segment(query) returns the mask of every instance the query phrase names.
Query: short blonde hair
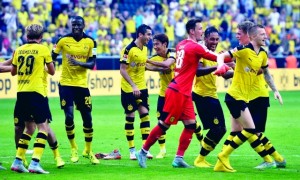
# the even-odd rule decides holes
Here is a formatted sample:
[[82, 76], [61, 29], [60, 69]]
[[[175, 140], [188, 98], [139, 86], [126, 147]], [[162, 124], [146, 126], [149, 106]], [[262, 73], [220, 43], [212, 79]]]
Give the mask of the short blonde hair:
[[25, 29], [26, 35], [28, 39], [40, 39], [42, 37], [44, 30], [43, 26], [38, 24], [32, 24], [28, 26]]

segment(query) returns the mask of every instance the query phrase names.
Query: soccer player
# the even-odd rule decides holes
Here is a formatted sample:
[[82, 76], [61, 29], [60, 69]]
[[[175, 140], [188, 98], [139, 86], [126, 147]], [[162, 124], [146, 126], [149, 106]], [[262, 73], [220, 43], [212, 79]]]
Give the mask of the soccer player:
[[[235, 135], [230, 143], [230, 144], [224, 147], [222, 152], [218, 154], [218, 160], [213, 171], [236, 172], [231, 166], [229, 160], [229, 155], [237, 148], [247, 140], [252, 146], [252, 148], [265, 160], [264, 166], [258, 167], [261, 169], [271, 167], [275, 167], [276, 165], [272, 158], [268, 155], [256, 134], [255, 126], [247, 104], [251, 91], [252, 86], [256, 81], [257, 74], [261, 67], [265, 73], [267, 66], [267, 53], [261, 46], [265, 46], [265, 42], [267, 38], [266, 32], [263, 26], [259, 25], [254, 25], [249, 28], [248, 33], [251, 42], [245, 46], [238, 46], [237, 48], [221, 54], [218, 58], [219, 61], [223, 61], [225, 57], [233, 56], [236, 60], [236, 64], [232, 83], [225, 97], [226, 104], [233, 118], [240, 123], [243, 128], [243, 130]], [[279, 93], [275, 90], [274, 95], [282, 104], [282, 100]]]
[[[257, 134], [258, 135], [268, 154], [272, 156], [275, 160], [276, 166], [281, 168], [286, 166], [286, 162], [282, 156], [277, 152], [272, 144], [268, 139], [263, 133], [265, 131], [265, 127], [267, 119], [267, 112], [269, 105], [270, 107], [269, 100], [269, 92], [268, 88], [266, 84], [266, 80], [268, 84], [275, 93], [277, 91], [279, 95], [280, 95], [275, 86], [268, 69], [264, 70], [265, 75], [262, 74], [261, 69], [256, 77], [256, 81], [258, 82], [253, 84], [250, 94], [248, 106], [249, 110], [254, 122]], [[249, 28], [255, 24], [249, 21], [242, 21], [238, 26], [236, 37], [241, 45], [245, 45], [249, 44], [250, 40], [247, 34]], [[224, 144], [224, 146], [228, 145], [234, 136], [242, 130], [242, 126], [235, 120], [231, 117], [231, 132]], [[263, 168], [267, 163], [263, 163], [255, 168]], [[265, 81], [264, 75], [266, 79]]]
[[[196, 74], [199, 61], [199, 59], [203, 57], [210, 60], [216, 60], [217, 54], [211, 52], [205, 47], [197, 43], [201, 38], [203, 34], [201, 20], [199, 19], [190, 19], [186, 25], [186, 30], [188, 34], [188, 38], [180, 42], [176, 47], [176, 54], [175, 77], [168, 86], [165, 97], [165, 104], [163, 108], [163, 113], [159, 122], [152, 130], [141, 150], [136, 153], [140, 168], [146, 168], [146, 155], [150, 148], [158, 139], [161, 135], [165, 133], [171, 125], [177, 124], [179, 120], [182, 120], [184, 127], [179, 142], [179, 144], [176, 156], [172, 163], [172, 167], [187, 168], [192, 167], [183, 160], [184, 154], [189, 145], [196, 127], [195, 113], [194, 110], [191, 95], [193, 80]], [[223, 62], [217, 66], [216, 74], [223, 74], [227, 69]]]
[[[165, 92], [169, 83], [170, 83], [174, 76], [174, 67], [176, 59], [175, 60], [176, 54], [174, 49], [169, 49], [168, 46], [169, 41], [168, 37], [164, 34], [156, 34], [153, 38], [153, 43], [156, 54], [151, 57], [147, 62], [147, 63], [152, 64], [156, 66], [168, 68], [168, 70], [166, 71], [159, 71], [160, 81], [160, 89], [157, 104], [157, 116], [158, 120], [161, 119], [162, 112], [165, 101]], [[166, 154], [166, 150], [165, 143], [166, 139], [166, 135], [165, 133], [159, 137], [158, 142], [160, 147], [160, 151], [156, 157], [157, 158], [164, 158]]]
[[[209, 130], [206, 135], [201, 144], [202, 145], [200, 153], [196, 159], [195, 158], [194, 164], [196, 167], [205, 168], [212, 166], [205, 158], [215, 147], [220, 141], [226, 132], [225, 120], [222, 108], [217, 94], [216, 77], [213, 73], [217, 68], [217, 63], [201, 57], [197, 72], [196, 80], [194, 85], [194, 89], [192, 93], [192, 98], [194, 102], [199, 116], [203, 125], [204, 130]], [[211, 51], [215, 52], [217, 46], [220, 38], [218, 30], [214, 27], [208, 27], [204, 33], [204, 38], [205, 46]]]
[[[148, 97], [148, 91], [146, 86], [145, 75], [147, 56], [147, 45], [149, 41], [152, 37], [152, 31], [150, 27], [142, 23], [137, 29], [136, 35], [137, 35], [136, 39], [134, 40], [121, 51], [120, 56], [120, 73], [122, 77], [121, 82], [121, 102], [125, 112], [125, 132], [129, 147], [130, 155], [130, 160], [136, 160], [134, 138], [134, 125], [135, 111], [138, 110], [141, 122], [140, 123], [140, 128], [142, 136], [143, 144], [148, 137], [150, 130], [149, 110]], [[147, 157], [151, 159], [153, 156], [148, 152]]]
[[[44, 84], [45, 78], [44, 72], [46, 73], [44, 69], [45, 63], [49, 74], [54, 75], [55, 71], [50, 52], [47, 47], [40, 44], [43, 35], [44, 29], [41, 25], [33, 24], [26, 27], [27, 44], [21, 46], [16, 49], [13, 56], [11, 74], [18, 76], [18, 88], [17, 99], [14, 112], [14, 116], [15, 120], [25, 121], [25, 125], [28, 129], [35, 123], [38, 129], [38, 132], [35, 140], [32, 158], [28, 170], [24, 166], [22, 160], [26, 151], [28, 144], [32, 137], [24, 131], [19, 141], [16, 157], [11, 167], [11, 170], [19, 172], [27, 172], [47, 174], [48, 172], [42, 169], [40, 165], [40, 160], [44, 150], [47, 139], [49, 129], [48, 120], [50, 115], [48, 102], [46, 96], [46, 92]], [[35, 122], [27, 121], [33, 118]]]
[[71, 24], [72, 32], [60, 38], [57, 42], [52, 52], [52, 57], [55, 61], [60, 52], [62, 52], [62, 71], [59, 83], [59, 92], [61, 104], [61, 108], [64, 110], [65, 118], [65, 126], [67, 134], [71, 147], [71, 160], [74, 164], [79, 161], [78, 152], [78, 147], [75, 141], [74, 107], [74, 101], [76, 106], [76, 109], [80, 111], [83, 122], [83, 130], [85, 138], [85, 147], [82, 154], [85, 157], [89, 159], [92, 164], [99, 164], [99, 160], [94, 155], [91, 147], [93, 136], [93, 132], [92, 117], [91, 113], [92, 109], [92, 101], [89, 89], [87, 83], [87, 69], [93, 69], [95, 64], [96, 54], [96, 42], [90, 37], [83, 32], [85, 26], [85, 22], [83, 18], [79, 16], [76, 16], [71, 19]]
[[[55, 161], [56, 161], [56, 166], [59, 168], [63, 167], [65, 163], [62, 159], [59, 152], [58, 147], [58, 143], [55, 135], [51, 127], [49, 126], [48, 138], [47, 140], [49, 145], [53, 152]], [[25, 122], [19, 120], [14, 122], [15, 128], [15, 140], [16, 150], [18, 147], [18, 143], [25, 129]], [[11, 65], [12, 63], [12, 59], [10, 59], [2, 63], [0, 63], [0, 72], [10, 72], [12, 67]], [[29, 129], [27, 126], [26, 133], [32, 136], [36, 128], [37, 127], [33, 124]], [[43, 73], [46, 77], [44, 78], [45, 92], [47, 94], [47, 73]], [[29, 165], [28, 164], [24, 155], [23, 159], [24, 166], [26, 167]], [[52, 115], [50, 113], [50, 118], [49, 118], [48, 122], [49, 124], [52, 119]], [[48, 102], [48, 97], [47, 100]]]
[[[157, 116], [158, 120], [161, 119], [161, 115], [163, 114], [163, 107], [165, 103], [165, 92], [169, 84], [174, 77], [174, 70], [176, 59], [176, 55], [175, 50], [168, 48], [169, 41], [168, 37], [164, 34], [157, 34], [153, 36], [153, 41], [154, 49], [157, 54], [153, 56], [148, 60], [147, 59], [147, 63], [154, 65], [157, 67], [168, 68], [166, 69], [158, 69], [160, 78], [160, 90], [157, 103]], [[160, 147], [160, 151], [156, 157], [157, 158], [164, 158], [166, 154], [166, 149], [165, 145], [166, 139], [166, 135], [164, 131], [164, 133], [160, 138], [159, 136], [158, 142]], [[196, 136], [200, 143], [203, 138], [200, 125], [197, 121], [197, 126], [195, 132]]]

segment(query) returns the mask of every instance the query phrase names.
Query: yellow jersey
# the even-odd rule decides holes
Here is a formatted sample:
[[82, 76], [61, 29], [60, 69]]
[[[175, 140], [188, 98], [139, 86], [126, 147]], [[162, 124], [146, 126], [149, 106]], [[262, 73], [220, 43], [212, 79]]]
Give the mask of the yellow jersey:
[[53, 52], [57, 54], [61, 53], [62, 51], [62, 72], [60, 78], [60, 84], [66, 86], [73, 86], [86, 88], [88, 87], [87, 82], [87, 70], [89, 69], [79, 66], [73, 66], [69, 64], [68, 60], [67, 55], [69, 55], [76, 60], [82, 62], [87, 62], [90, 57], [93, 57], [93, 54], [96, 54], [97, 48], [96, 42], [91, 38], [92, 37], [87, 36], [84, 32], [83, 37], [80, 41], [76, 41], [71, 34], [66, 35], [60, 38], [54, 46]]
[[[170, 70], [172, 71], [168, 72], [159, 72], [160, 80], [160, 87], [159, 96], [165, 97], [165, 92], [169, 84], [174, 77], [174, 71], [175, 63], [171, 65]], [[168, 49], [167, 54], [167, 58], [162, 57], [158, 55], [154, 55], [149, 59], [151, 60], [159, 62], [162, 62], [168, 58], [172, 58], [176, 59], [176, 53], [174, 49]]]
[[252, 85], [253, 87], [255, 83], [259, 83], [257, 81], [257, 74], [260, 68], [264, 68], [267, 67], [267, 52], [262, 48], [261, 47], [258, 53], [255, 52], [252, 44], [251, 43], [246, 46], [239, 46], [236, 48], [228, 52], [236, 59], [236, 64], [233, 78], [232, 83], [228, 90], [228, 94], [230, 94], [234, 99], [238, 100], [242, 100], [246, 102], [249, 102]]
[[[144, 47], [142, 49], [138, 48], [134, 42], [133, 40], [129, 45], [122, 49], [120, 56], [120, 63], [124, 63], [128, 66], [126, 70], [131, 79], [136, 85], [139, 89], [140, 90], [146, 89], [145, 73], [145, 69], [147, 58], [147, 53], [148, 51], [146, 46], [142, 46]], [[121, 88], [124, 92], [128, 93], [133, 92], [131, 85], [122, 77], [121, 82]]]
[[264, 75], [262, 74], [256, 76], [256, 80], [255, 80], [256, 82], [252, 85], [250, 94], [249, 99], [250, 101], [255, 99], [259, 97], [269, 97], [269, 93], [268, 86], [264, 78]]
[[46, 98], [47, 93], [45, 85], [46, 80], [45, 71], [45, 65], [52, 62], [50, 51], [46, 46], [33, 42], [35, 43], [28, 43], [21, 46], [16, 49], [13, 56], [12, 64], [17, 67], [17, 74], [18, 92], [36, 92], [40, 94]]
[[[216, 79], [216, 75], [215, 75], [212, 73], [206, 75], [197, 77], [195, 78], [195, 82], [193, 92], [204, 97], [211, 97], [217, 99], [218, 99], [217, 92]], [[217, 62], [212, 61], [202, 58], [199, 61], [203, 63], [203, 67], [206, 67], [217, 66]]]

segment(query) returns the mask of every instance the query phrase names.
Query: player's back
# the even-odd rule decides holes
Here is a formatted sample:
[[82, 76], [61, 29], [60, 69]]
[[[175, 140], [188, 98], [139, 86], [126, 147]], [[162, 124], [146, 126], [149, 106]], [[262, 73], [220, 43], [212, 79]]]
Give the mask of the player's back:
[[44, 69], [45, 63], [49, 63], [53, 61], [52, 60], [49, 49], [45, 46], [40, 44], [34, 43], [28, 43], [16, 49], [14, 54], [13, 56], [13, 60], [12, 64], [16, 66], [17, 66], [18, 72], [18, 92], [36, 92], [44, 96], [46, 96], [45, 91], [44, 80], [45, 76], [44, 73]]
[[203, 57], [210, 60], [216, 60], [216, 54], [208, 50], [205, 46], [201, 45], [194, 41], [189, 39], [180, 42], [176, 47], [176, 58], [175, 75], [174, 79], [170, 85], [168, 86], [174, 89], [176, 89], [180, 92], [188, 96], [191, 96], [191, 92], [192, 88], [193, 80], [195, 76], [197, 69], [199, 61], [199, 59]]

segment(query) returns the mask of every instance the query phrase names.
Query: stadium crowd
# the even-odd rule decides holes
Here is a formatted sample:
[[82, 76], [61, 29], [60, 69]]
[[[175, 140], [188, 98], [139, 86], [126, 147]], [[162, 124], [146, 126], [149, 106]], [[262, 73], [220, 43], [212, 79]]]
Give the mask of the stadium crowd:
[[[237, 24], [245, 20], [250, 20], [256, 23], [265, 25], [269, 39], [268, 43], [269, 54], [272, 56], [285, 56], [291, 54], [300, 55], [300, 1], [288, 0], [149, 0], [145, 1], [133, 0], [32, 0], [3, 0], [1, 5], [0, 26], [0, 56], [11, 56], [15, 48], [21, 45], [25, 42], [24, 29], [27, 25], [34, 23], [39, 23], [45, 27], [46, 31], [43, 43], [51, 49], [58, 38], [70, 31], [69, 19], [77, 15], [84, 17], [85, 23], [85, 33], [97, 40], [97, 54], [105, 56], [110, 55], [119, 55], [122, 48], [131, 42], [135, 35], [136, 27], [144, 23], [150, 26], [154, 30], [153, 34], [160, 33], [166, 33], [170, 41], [170, 47], [175, 47], [175, 44], [185, 38], [185, 24], [190, 17], [202, 17], [204, 29], [209, 26], [214, 26], [220, 31], [221, 39], [217, 51], [224, 50], [237, 46], [238, 42], [235, 37]], [[153, 47], [152, 40], [148, 45], [151, 56]]]

